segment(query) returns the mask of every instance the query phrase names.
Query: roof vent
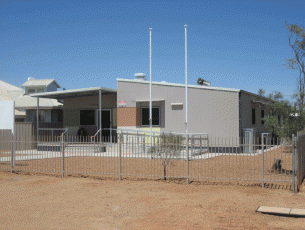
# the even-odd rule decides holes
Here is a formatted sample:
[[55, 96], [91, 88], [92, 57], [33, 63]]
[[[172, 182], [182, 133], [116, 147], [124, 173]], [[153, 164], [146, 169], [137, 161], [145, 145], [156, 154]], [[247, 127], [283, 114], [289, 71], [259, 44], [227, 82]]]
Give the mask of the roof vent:
[[28, 81], [35, 80], [33, 77], [29, 77], [28, 80]]
[[133, 75], [135, 76], [137, 80], [142, 80], [143, 81], [147, 79], [145, 79], [146, 75], [147, 74], [141, 73], [137, 73]]

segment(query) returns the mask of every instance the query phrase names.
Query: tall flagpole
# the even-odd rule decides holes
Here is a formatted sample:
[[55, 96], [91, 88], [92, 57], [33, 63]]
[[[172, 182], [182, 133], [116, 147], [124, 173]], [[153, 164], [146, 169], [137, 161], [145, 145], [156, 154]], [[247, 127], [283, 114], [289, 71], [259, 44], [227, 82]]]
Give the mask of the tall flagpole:
[[150, 145], [152, 145], [152, 28], [149, 28], [150, 32], [150, 92], [149, 109], [149, 114], [150, 130]]
[[188, 94], [187, 87], [188, 89], [187, 84], [188, 84], [187, 81], [187, 25], [185, 25], [185, 93], [186, 107], [185, 105], [186, 113], [185, 119], [186, 129], [186, 133], [188, 133]]

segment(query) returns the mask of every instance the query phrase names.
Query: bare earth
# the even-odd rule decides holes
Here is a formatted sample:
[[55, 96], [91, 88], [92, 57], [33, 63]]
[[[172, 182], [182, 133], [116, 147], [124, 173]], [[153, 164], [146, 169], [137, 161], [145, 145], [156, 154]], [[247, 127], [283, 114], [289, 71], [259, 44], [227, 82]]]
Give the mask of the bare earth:
[[225, 185], [218, 181], [214, 184], [207, 182], [186, 184], [178, 180], [169, 180], [125, 179], [121, 181], [114, 179], [103, 179], [68, 177], [62, 178], [54, 176], [34, 175], [26, 175], [19, 173], [0, 172], [0, 204], [1, 208], [0, 217], [0, 229], [302, 229], [305, 225], [305, 220], [301, 218], [284, 217], [260, 214], [255, 212], [258, 206], [270, 206], [296, 208], [305, 208], [305, 193], [301, 192], [294, 194], [289, 190], [264, 188], [246, 185]]

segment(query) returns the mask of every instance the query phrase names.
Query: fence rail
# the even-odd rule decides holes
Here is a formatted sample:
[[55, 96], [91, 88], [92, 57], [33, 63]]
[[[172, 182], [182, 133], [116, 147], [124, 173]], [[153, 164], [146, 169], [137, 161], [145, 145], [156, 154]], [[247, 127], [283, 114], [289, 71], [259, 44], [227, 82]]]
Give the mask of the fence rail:
[[296, 174], [295, 160], [296, 152], [292, 142], [282, 142], [278, 140], [267, 140], [265, 136], [261, 136], [261, 141], [255, 140], [248, 145], [243, 139], [231, 138], [211, 138], [204, 134], [185, 135], [169, 133], [165, 134], [153, 135], [151, 143], [149, 133], [121, 132], [116, 135], [100, 139], [80, 136], [71, 136], [64, 134], [57, 138], [53, 136], [41, 136], [38, 140], [26, 141], [15, 141], [11, 139], [0, 139], [0, 146], [13, 146], [13, 144], [26, 144], [37, 147], [32, 149], [20, 150], [15, 151], [11, 148], [7, 148], [0, 153], [0, 169], [5, 170], [62, 174], [62, 176], [69, 174], [96, 175], [106, 175], [120, 178], [125, 177], [147, 177], [168, 179], [173, 178], [185, 179], [188, 184], [190, 181], [203, 180], [256, 181], [263, 186], [267, 183], [286, 183], [294, 192], [295, 188], [295, 175], [299, 175], [296, 181], [298, 187], [305, 174], [304, 163], [305, 157], [300, 158], [298, 166], [299, 170]]

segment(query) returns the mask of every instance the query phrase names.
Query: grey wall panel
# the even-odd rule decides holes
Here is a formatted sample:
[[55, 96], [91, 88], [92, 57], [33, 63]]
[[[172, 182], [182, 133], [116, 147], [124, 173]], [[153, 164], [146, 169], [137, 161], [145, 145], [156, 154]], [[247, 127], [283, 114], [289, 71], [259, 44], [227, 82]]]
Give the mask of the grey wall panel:
[[[210, 137], [238, 137], [239, 133], [239, 96], [238, 92], [211, 90], [205, 89], [189, 88], [188, 107], [189, 133], [208, 133]], [[185, 133], [185, 88], [181, 87], [158, 85], [152, 85], [152, 99], [165, 99], [164, 107], [165, 121], [164, 131], [180, 132]], [[137, 100], [149, 100], [149, 84], [143, 84], [135, 82], [128, 82], [118, 81], [118, 101], [126, 101], [126, 107], [134, 107], [139, 106], [140, 103], [136, 103]], [[183, 103], [183, 110], [173, 110], [171, 103]]]
[[[79, 109], [90, 108], [95, 109], [93, 108], [98, 108], [99, 104], [99, 96], [84, 96], [82, 97], [77, 97], [64, 99], [64, 103], [63, 108], [66, 109]], [[102, 95], [102, 108], [116, 108], [117, 106], [116, 101], [117, 103], [117, 95], [115, 94], [105, 94], [107, 95]]]

